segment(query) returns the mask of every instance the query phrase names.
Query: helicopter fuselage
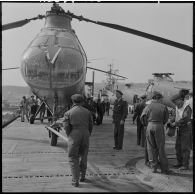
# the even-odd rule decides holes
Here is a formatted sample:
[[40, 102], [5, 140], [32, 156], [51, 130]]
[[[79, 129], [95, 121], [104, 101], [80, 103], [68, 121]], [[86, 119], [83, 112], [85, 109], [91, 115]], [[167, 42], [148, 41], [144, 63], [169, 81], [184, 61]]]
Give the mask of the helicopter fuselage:
[[23, 77], [26, 82], [31, 88], [32, 92], [38, 96], [39, 98], [44, 99], [51, 109], [52, 109], [54, 102], [54, 97], [57, 97], [57, 112], [66, 107], [70, 104], [70, 96], [76, 93], [84, 94], [84, 90], [86, 74], [86, 70], [87, 58], [83, 48], [76, 35], [71, 28], [71, 17], [66, 15], [65, 13], [57, 14], [55, 12], [49, 11], [46, 16], [45, 26], [29, 45], [23, 54], [21, 68], [21, 72]]

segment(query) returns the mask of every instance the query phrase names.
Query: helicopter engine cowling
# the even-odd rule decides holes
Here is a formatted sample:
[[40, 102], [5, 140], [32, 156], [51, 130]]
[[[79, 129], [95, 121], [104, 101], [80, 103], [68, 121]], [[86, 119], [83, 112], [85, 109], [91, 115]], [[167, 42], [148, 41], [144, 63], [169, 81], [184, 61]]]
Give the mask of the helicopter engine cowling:
[[57, 110], [59, 111], [70, 104], [70, 95], [77, 93], [84, 94], [84, 87], [86, 74], [86, 70], [87, 58], [83, 48], [77, 37], [75, 33], [71, 28], [71, 17], [62, 12], [63, 13], [57, 13], [53, 10], [47, 12], [45, 23], [45, 27], [41, 29], [41, 32], [37, 35], [24, 52], [22, 57], [21, 68], [21, 72], [23, 77], [25, 81], [31, 88], [32, 92], [40, 98], [45, 100], [48, 105], [52, 109], [54, 102], [54, 97], [57, 97]]

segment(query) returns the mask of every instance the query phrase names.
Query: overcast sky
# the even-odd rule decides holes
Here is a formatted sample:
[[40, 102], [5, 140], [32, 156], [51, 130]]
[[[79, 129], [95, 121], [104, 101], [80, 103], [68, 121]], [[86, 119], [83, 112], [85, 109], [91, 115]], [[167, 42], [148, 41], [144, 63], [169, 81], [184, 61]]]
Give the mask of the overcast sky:
[[[152, 76], [152, 72], [170, 72], [175, 74], [173, 77], [174, 80], [192, 80], [192, 53], [173, 47], [149, 40], [133, 35], [103, 27], [90, 23], [82, 22], [72, 19], [72, 27], [75, 31], [87, 55], [88, 59], [105, 58], [101, 60], [93, 61], [88, 66], [105, 70], [108, 70], [108, 65], [113, 62], [115, 69], [119, 69], [120, 74], [128, 78], [127, 82], [147, 82]], [[188, 3], [172, 3], [154, 4], [150, 3], [145, 4], [141, 3], [97, 3], [60, 3], [60, 5], [65, 11], [69, 10], [76, 15], [82, 15], [87, 18], [94, 20], [113, 23], [125, 26], [142, 31], [188, 45], [192, 47], [192, 4]], [[22, 27], [2, 32], [2, 67], [5, 68], [20, 66], [21, 55], [28, 45], [44, 25], [44, 19], [31, 22]], [[35, 17], [40, 14], [44, 15], [46, 11], [50, 10], [52, 3], [23, 3], [2, 3], [2, 23], [4, 24], [28, 18]], [[18, 70], [2, 71], [2, 85], [12, 85], [27, 86]], [[97, 72], [95, 74], [95, 82], [100, 82], [105, 79], [105, 74]], [[92, 71], [88, 69], [87, 76], [87, 81], [92, 81]]]

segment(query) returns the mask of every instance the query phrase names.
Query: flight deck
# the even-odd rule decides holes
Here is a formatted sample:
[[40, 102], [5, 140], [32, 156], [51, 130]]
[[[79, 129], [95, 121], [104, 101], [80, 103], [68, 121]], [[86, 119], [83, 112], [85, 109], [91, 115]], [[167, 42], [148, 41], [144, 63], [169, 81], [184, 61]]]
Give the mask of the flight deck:
[[[90, 138], [90, 145], [88, 157], [88, 167], [86, 176], [87, 182], [83, 183], [77, 188], [71, 185], [72, 178], [68, 161], [67, 149], [67, 145], [63, 139], [59, 136], [57, 146], [50, 146], [50, 139], [46, 128], [47, 122], [42, 124], [37, 120], [33, 125], [26, 122], [22, 122], [18, 119], [3, 129], [2, 136], [3, 141], [2, 148], [2, 192], [53, 192], [92, 193], [105, 192], [109, 193], [124, 192], [187, 192], [192, 192], [193, 183], [192, 164], [192, 159], [190, 166], [191, 171], [183, 173], [179, 173], [175, 170], [174, 175], [167, 176], [159, 173], [152, 173], [144, 164], [144, 149], [136, 144], [136, 125], [132, 125], [132, 117], [129, 115], [125, 125], [124, 144], [123, 150], [117, 151], [112, 149], [114, 142], [111, 116], [104, 116], [103, 124], [98, 126], [94, 125], [94, 129]], [[166, 151], [169, 162], [172, 164], [176, 162], [174, 146], [174, 138], [166, 138]], [[61, 134], [65, 135], [65, 131], [61, 130]]]

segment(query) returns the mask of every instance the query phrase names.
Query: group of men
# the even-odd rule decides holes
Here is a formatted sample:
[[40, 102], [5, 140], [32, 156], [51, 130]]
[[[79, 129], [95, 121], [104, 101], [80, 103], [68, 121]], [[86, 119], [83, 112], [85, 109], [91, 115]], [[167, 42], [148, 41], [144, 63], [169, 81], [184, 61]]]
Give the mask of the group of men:
[[[34, 95], [33, 94], [30, 98], [26, 98], [26, 96], [23, 96], [21, 101], [20, 104], [21, 118], [21, 122], [24, 122], [26, 117], [27, 122], [28, 121], [29, 123], [29, 121], [32, 115], [33, 117], [40, 106], [41, 106], [42, 102], [37, 96], [36, 99]], [[47, 117], [52, 117], [51, 116], [51, 112], [50, 111], [44, 103], [42, 106], [42, 109], [40, 111], [40, 116], [41, 122], [43, 122], [45, 113], [47, 110]], [[49, 118], [48, 121], [51, 122], [51, 119]]]
[[31, 99], [27, 99], [26, 96], [23, 96], [21, 101], [20, 104], [21, 118], [21, 122], [24, 122], [25, 120], [25, 116], [26, 118], [26, 119], [29, 123], [29, 120], [31, 113], [35, 111], [36, 110], [38, 105], [38, 101], [35, 99], [33, 95], [29, 98]]
[[[86, 180], [85, 176], [87, 167], [87, 158], [89, 146], [89, 136], [91, 135], [93, 127], [93, 112], [95, 112], [90, 105], [94, 102], [89, 101], [87, 104], [83, 96], [79, 94], [75, 94], [71, 96], [73, 104], [72, 108], [65, 113], [64, 118], [64, 128], [66, 132], [68, 139], [68, 151], [69, 163], [71, 168], [72, 178], [72, 185], [78, 188], [79, 182], [85, 182]], [[114, 127], [114, 136], [115, 144], [114, 149], [121, 150], [123, 145], [124, 127], [124, 123], [128, 113], [128, 107], [126, 102], [122, 100], [122, 92], [117, 89], [116, 95], [117, 99], [114, 105], [113, 121]], [[100, 105], [100, 101], [98, 101], [96, 106]]]
[[[158, 171], [156, 170], [160, 167], [162, 173], [166, 174], [170, 173], [168, 162], [165, 151], [165, 133], [164, 129], [166, 123], [168, 127], [174, 127], [177, 131], [176, 145], [175, 145], [177, 160], [175, 167], [185, 170], [189, 169], [190, 150], [192, 149], [192, 97], [186, 100], [184, 96], [180, 95], [176, 96], [171, 100], [176, 104], [175, 117], [169, 120], [169, 115], [168, 108], [162, 102], [163, 97], [161, 93], [154, 91], [152, 96], [152, 100], [150, 104], [146, 106], [146, 96], [144, 95], [140, 97], [140, 103], [137, 104], [134, 113], [133, 120], [137, 119], [137, 144], [145, 147], [145, 161], [146, 165], [153, 169], [153, 173]], [[78, 188], [80, 182], [86, 182], [87, 159], [89, 146], [89, 138], [92, 132], [94, 121], [97, 125], [97, 118], [100, 117], [100, 125], [102, 122], [103, 116], [105, 112], [105, 103], [99, 100], [95, 102], [91, 99], [86, 100], [82, 94], [75, 94], [71, 96], [73, 104], [70, 110], [65, 113], [63, 123], [68, 139], [68, 154], [72, 177], [72, 185]], [[128, 103], [121, 98], [123, 94], [120, 90], [116, 90], [116, 100], [114, 103], [112, 120], [113, 118], [114, 140], [114, 145], [113, 149], [120, 150], [123, 148], [124, 126], [128, 113]], [[23, 114], [21, 116], [27, 115], [25, 109], [28, 105], [25, 97], [24, 96], [21, 105]], [[95, 118], [96, 112], [98, 116]]]
[[155, 173], [160, 165], [161, 172], [167, 174], [171, 172], [168, 165], [168, 162], [165, 151], [165, 134], [164, 127], [171, 128], [177, 131], [177, 134], [175, 148], [176, 150], [177, 164], [173, 166], [182, 170], [188, 170], [189, 168], [190, 151], [192, 148], [192, 94], [189, 94], [187, 99], [182, 93], [180, 93], [171, 98], [172, 101], [175, 105], [175, 115], [169, 118], [169, 112], [167, 107], [162, 102], [163, 97], [161, 93], [154, 91], [152, 96], [152, 100], [150, 104], [146, 106], [146, 95], [140, 97], [140, 103], [136, 104], [133, 117], [133, 121], [137, 118], [137, 145], [140, 145], [145, 148], [145, 164], [154, 170]]
[[85, 103], [85, 107], [91, 111], [93, 118], [93, 123], [97, 125], [98, 125], [102, 124], [104, 115], [105, 115], [106, 112], [107, 116], [109, 115], [110, 106], [110, 102], [108, 101], [105, 102], [103, 99], [101, 102], [101, 99], [93, 100], [93, 98], [88, 98]]

